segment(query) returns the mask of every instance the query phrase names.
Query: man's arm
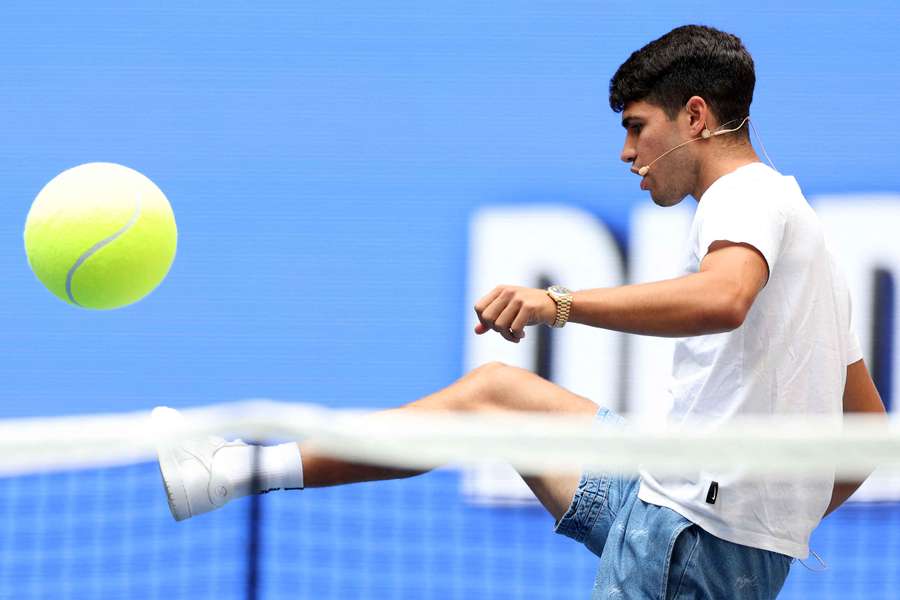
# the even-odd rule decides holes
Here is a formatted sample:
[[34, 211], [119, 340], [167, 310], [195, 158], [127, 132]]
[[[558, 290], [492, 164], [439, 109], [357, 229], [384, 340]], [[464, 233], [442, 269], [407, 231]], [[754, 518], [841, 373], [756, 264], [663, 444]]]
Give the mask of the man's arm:
[[[697, 273], [665, 281], [575, 292], [569, 321], [623, 332], [668, 337], [692, 336], [729, 331], [741, 326], [757, 295], [769, 278], [768, 266], [762, 255], [752, 246], [722, 241], [712, 244]], [[493, 329], [510, 341], [516, 342], [524, 337], [524, 329], [527, 325], [552, 324], [556, 317], [556, 304], [543, 290], [510, 286], [498, 286], [476, 303], [475, 309], [480, 321], [475, 330], [479, 335]]]
[[579, 292], [575, 292], [570, 320], [599, 327], [638, 334], [671, 337], [692, 336], [729, 331], [741, 326], [757, 295], [767, 281], [768, 269], [765, 259], [752, 246], [716, 241], [702, 261], [698, 273], [666, 281]]
[[[843, 414], [856, 413], [886, 414], [885, 408], [878, 392], [862, 359], [847, 367], [847, 375], [843, 397]], [[862, 485], [863, 481], [837, 481], [834, 486], [831, 501], [825, 513], [826, 516], [835, 510], [845, 501]]]

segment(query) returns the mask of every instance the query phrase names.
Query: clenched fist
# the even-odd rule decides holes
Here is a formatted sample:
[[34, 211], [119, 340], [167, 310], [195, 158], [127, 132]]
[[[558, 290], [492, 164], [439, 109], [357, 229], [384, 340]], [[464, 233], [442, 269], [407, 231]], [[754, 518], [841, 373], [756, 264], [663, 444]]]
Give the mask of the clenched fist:
[[517, 343], [526, 336], [524, 330], [525, 326], [542, 324], [551, 325], [556, 321], [556, 303], [545, 290], [507, 285], [502, 285], [495, 288], [476, 303], [474, 308], [480, 322], [475, 327], [475, 333], [480, 335], [494, 329], [507, 340]]

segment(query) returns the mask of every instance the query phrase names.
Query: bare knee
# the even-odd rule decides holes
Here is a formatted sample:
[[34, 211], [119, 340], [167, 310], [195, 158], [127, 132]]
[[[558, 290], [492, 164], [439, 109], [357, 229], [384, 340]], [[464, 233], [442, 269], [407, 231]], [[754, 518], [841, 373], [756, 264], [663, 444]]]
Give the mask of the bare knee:
[[508, 399], [516, 393], [516, 389], [527, 381], [529, 377], [537, 377], [528, 371], [499, 362], [490, 362], [476, 368], [466, 375], [463, 380], [469, 389], [462, 400], [459, 409], [466, 411], [487, 411], [507, 409], [511, 408]]
[[454, 410], [473, 411], [499, 411], [544, 412], [580, 414], [592, 416], [596, 413], [597, 407], [591, 400], [573, 393], [527, 370], [493, 361], [474, 370], [461, 380], [463, 394], [457, 396], [459, 406]]
[[468, 378], [478, 379], [496, 377], [497, 374], [509, 369], [513, 368], [505, 363], [498, 361], [492, 361], [482, 364], [471, 371], [465, 376]]

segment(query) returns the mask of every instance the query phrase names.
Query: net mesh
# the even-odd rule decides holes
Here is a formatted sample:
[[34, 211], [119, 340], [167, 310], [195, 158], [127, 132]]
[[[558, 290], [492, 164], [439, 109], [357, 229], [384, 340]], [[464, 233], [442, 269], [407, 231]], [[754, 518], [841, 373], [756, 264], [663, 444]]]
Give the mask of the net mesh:
[[[238, 500], [213, 513], [180, 524], [172, 521], [163, 495], [145, 414], [1, 422], [0, 430], [28, 432], [30, 459], [21, 448], [16, 460], [2, 462], [0, 485], [0, 598], [424, 598], [553, 598], [588, 597], [598, 560], [580, 545], [552, 533], [553, 519], [535, 503], [490, 504], [475, 502], [463, 490], [463, 468], [443, 468], [417, 478], [302, 491], [280, 492]], [[811, 546], [827, 565], [825, 570], [814, 558], [794, 564], [781, 598], [893, 598], [900, 585], [900, 503], [885, 501], [853, 501], [825, 519], [813, 535]], [[369, 452], [383, 439], [385, 449], [401, 443], [415, 452], [424, 424], [411, 433], [406, 422], [383, 424], [382, 435], [363, 435], [356, 415], [304, 408], [305, 425], [287, 425], [281, 410], [296, 411], [297, 407], [267, 404], [207, 408], [194, 414], [202, 426], [190, 435], [216, 430], [258, 439], [319, 436], [349, 447], [356, 441]], [[506, 458], [525, 465], [533, 455], [497, 432], [495, 421], [462, 420], [458, 432], [451, 423], [443, 437], [449, 447], [462, 430], [472, 439], [494, 440], [493, 452], [482, 442], [482, 458]], [[898, 438], [895, 428], [863, 423], [825, 440], [867, 448], [855, 454], [860, 469], [869, 468], [872, 455], [889, 455]], [[554, 435], [589, 435], [561, 421], [546, 429], [539, 444], [548, 449], [562, 445], [576, 462], [592, 462], [592, 455]], [[808, 466], [831, 466], [828, 453], [815, 450], [823, 444], [822, 434], [796, 424], [793, 451], [805, 446]], [[632, 431], [618, 442], [642, 439], [660, 458], [680, 451], [665, 433], [658, 431]], [[747, 432], [722, 443], [721, 447], [753, 448], [759, 433]], [[689, 452], [682, 455], [682, 468], [695, 463]], [[539, 436], [524, 430], [533, 450]], [[85, 451], [85, 431], [95, 442]]]

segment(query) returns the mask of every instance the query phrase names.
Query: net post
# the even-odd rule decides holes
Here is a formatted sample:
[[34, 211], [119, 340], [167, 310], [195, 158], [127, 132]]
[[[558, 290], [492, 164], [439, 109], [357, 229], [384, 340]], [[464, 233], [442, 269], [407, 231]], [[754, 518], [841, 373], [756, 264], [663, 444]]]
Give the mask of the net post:
[[[246, 600], [257, 600], [259, 596], [259, 584], [261, 564], [260, 558], [262, 537], [261, 531], [262, 519], [262, 509], [261, 494], [251, 493], [249, 500], [247, 523], [247, 547], [246, 566], [247, 570], [246, 587]], [[261, 446], [255, 443], [250, 443], [253, 450], [253, 464], [251, 484], [251, 490], [260, 490], [260, 479], [259, 474]]]

